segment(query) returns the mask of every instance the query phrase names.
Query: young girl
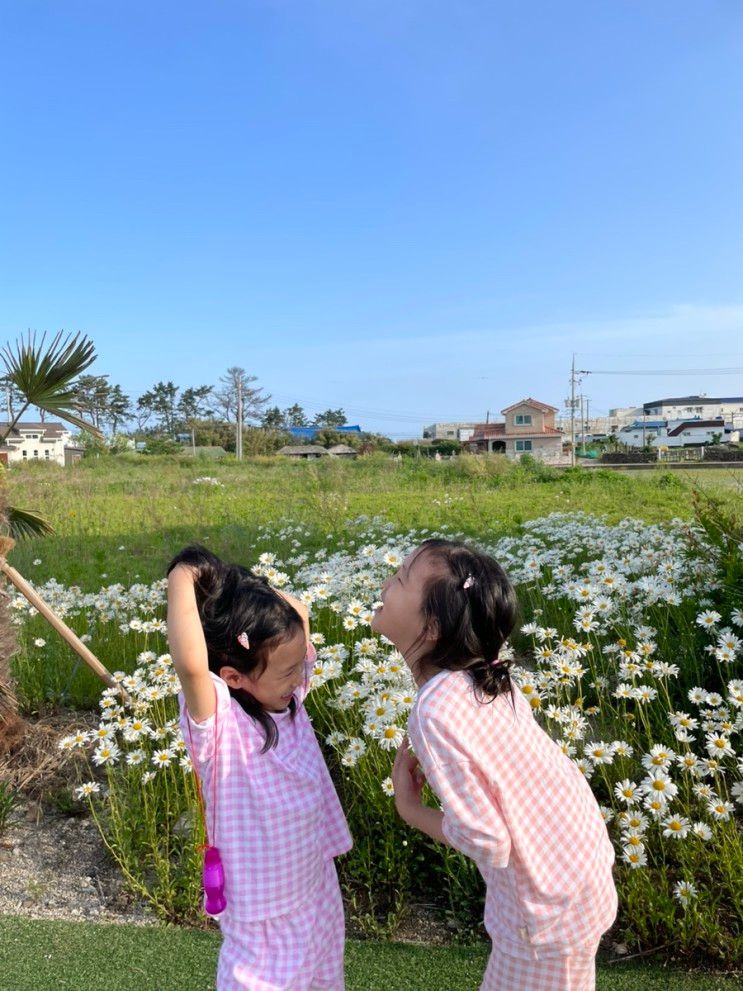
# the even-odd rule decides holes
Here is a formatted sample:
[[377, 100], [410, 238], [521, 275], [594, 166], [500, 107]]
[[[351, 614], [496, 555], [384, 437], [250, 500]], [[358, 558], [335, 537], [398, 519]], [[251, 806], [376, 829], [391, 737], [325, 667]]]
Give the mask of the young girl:
[[333, 858], [352, 846], [347, 825], [303, 703], [315, 652], [309, 641], [307, 608], [242, 567], [226, 564], [203, 548], [189, 547], [178, 554], [168, 568], [168, 634], [173, 662], [181, 683], [181, 724], [187, 747], [202, 784], [209, 842], [220, 850], [225, 876], [226, 908], [219, 921], [223, 936], [217, 975], [217, 991], [340, 991], [343, 987], [344, 914]]
[[[396, 807], [405, 822], [474, 859], [487, 885], [484, 924], [494, 944], [480, 991], [588, 991], [595, 986], [595, 957], [600, 936], [613, 922], [618, 904], [612, 877], [614, 852], [596, 801], [580, 770], [537, 724], [525, 696], [511, 684], [507, 662], [498, 655], [515, 622], [517, 607], [514, 591], [500, 566], [491, 558], [455, 541], [428, 540], [407, 557], [397, 574], [387, 580], [371, 627], [393, 641], [408, 662], [419, 688], [407, 729], [416, 756], [412, 756], [406, 739], [397, 754], [393, 771]], [[441, 811], [422, 805], [421, 787], [426, 779], [441, 803]]]

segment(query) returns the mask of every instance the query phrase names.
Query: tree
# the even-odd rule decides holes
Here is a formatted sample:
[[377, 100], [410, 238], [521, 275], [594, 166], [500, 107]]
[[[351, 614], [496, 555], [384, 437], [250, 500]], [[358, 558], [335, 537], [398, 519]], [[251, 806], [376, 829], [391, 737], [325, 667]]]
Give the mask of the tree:
[[263, 409], [271, 399], [271, 395], [265, 395], [263, 389], [253, 387], [250, 383], [257, 382], [257, 377], [246, 373], [245, 369], [235, 366], [228, 369], [225, 375], [220, 377], [220, 382], [222, 386], [215, 394], [219, 410], [223, 415], [224, 420], [236, 423], [238, 418], [238, 397], [242, 402], [242, 422], [251, 420], [260, 421]]
[[[18, 410], [4, 428], [0, 429], [0, 444], [3, 444], [29, 407], [33, 406], [101, 439], [103, 435], [95, 426], [79, 417], [75, 390], [77, 377], [95, 361], [96, 355], [93, 343], [84, 336], [64, 334], [60, 331], [45, 348], [46, 335], [37, 343], [36, 334], [29, 333], [25, 341], [22, 337], [13, 347], [6, 345], [0, 352], [6, 371], [6, 378], [21, 397]], [[12, 536], [41, 535], [51, 532], [53, 528], [36, 512], [8, 506], [7, 513], [8, 527]]]
[[175, 432], [177, 397], [179, 390], [171, 380], [166, 383], [161, 381], [157, 383], [153, 388], [139, 397], [137, 401], [137, 408], [142, 414], [146, 413], [155, 416], [163, 429], [168, 435], [173, 436]]
[[285, 414], [278, 406], [274, 406], [265, 411], [261, 419], [261, 428], [268, 430], [283, 430], [285, 425]]
[[119, 424], [132, 418], [131, 399], [124, 394], [120, 385], [111, 386], [106, 413], [106, 420], [110, 424], [112, 434], [115, 436], [118, 430]]
[[12, 421], [14, 415], [14, 411], [22, 405], [23, 401], [23, 395], [18, 389], [12, 381], [9, 375], [0, 377], [0, 389], [3, 395], [2, 400], [5, 414], [8, 422]]
[[83, 375], [78, 378], [75, 388], [78, 409], [89, 416], [96, 428], [100, 429], [101, 422], [104, 417], [110, 400], [111, 390], [107, 380], [107, 375], [96, 376], [92, 375]]
[[208, 402], [214, 387], [205, 385], [197, 388], [188, 388], [183, 391], [177, 406], [178, 415], [188, 424], [198, 420], [205, 420], [212, 416], [214, 411]]
[[46, 334], [37, 345], [36, 335], [29, 332], [27, 340], [16, 341], [15, 349], [6, 344], [0, 353], [6, 368], [6, 376], [21, 396], [20, 408], [9, 423], [0, 433], [0, 444], [4, 441], [29, 407], [34, 406], [81, 429], [101, 436], [96, 426], [78, 416], [76, 379], [96, 358], [94, 346], [87, 338], [78, 334], [64, 336], [60, 331], [45, 350]]
[[316, 415], [311, 425], [321, 428], [333, 429], [347, 424], [347, 419], [343, 410], [339, 408], [334, 410], [330, 409]]
[[285, 423], [285, 427], [305, 427], [310, 424], [303, 409], [299, 404], [295, 404], [284, 411]]

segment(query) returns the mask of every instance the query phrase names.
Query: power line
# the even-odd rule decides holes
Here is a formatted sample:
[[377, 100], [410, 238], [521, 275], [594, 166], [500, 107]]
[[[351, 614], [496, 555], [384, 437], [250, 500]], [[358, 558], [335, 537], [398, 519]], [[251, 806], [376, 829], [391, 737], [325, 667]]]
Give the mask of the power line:
[[648, 376], [655, 375], [667, 375], [671, 376], [678, 375], [743, 375], [743, 367], [731, 368], [723, 368], [667, 369], [654, 369], [608, 370], [602, 369], [580, 370], [579, 374], [628, 375]]

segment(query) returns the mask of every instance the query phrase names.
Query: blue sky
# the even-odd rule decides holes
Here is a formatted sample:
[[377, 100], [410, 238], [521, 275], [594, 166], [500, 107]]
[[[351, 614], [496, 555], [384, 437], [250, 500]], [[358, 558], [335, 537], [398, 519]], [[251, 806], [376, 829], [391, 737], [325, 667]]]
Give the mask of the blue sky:
[[[215, 383], [229, 365], [242, 365], [284, 406], [298, 400], [311, 412], [342, 405], [352, 421], [394, 436], [412, 436], [433, 419], [481, 419], [528, 394], [559, 407], [567, 394], [571, 352], [583, 369], [743, 369], [743, 121], [743, 9], [736, 0], [561, 0], [375, 0], [250, 0], [205, 3], [126, 0], [124, 4], [0, 0], [0, 184], [0, 339], [13, 340], [27, 329], [84, 331], [97, 343], [95, 369], [135, 397], [162, 378], [183, 387]], [[587, 376], [582, 385], [594, 411], [689, 392], [743, 395], [743, 375], [699, 373], [674, 376]]]

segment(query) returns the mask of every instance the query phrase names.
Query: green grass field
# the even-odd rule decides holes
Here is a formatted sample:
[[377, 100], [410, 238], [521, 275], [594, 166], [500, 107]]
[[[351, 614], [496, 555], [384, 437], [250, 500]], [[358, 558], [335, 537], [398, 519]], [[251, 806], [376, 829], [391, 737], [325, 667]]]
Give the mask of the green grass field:
[[[171, 928], [110, 925], [77, 922], [41, 921], [0, 916], [0, 987], [15, 991], [157, 991], [212, 991], [220, 938], [218, 933]], [[484, 946], [431, 947], [418, 945], [348, 941], [346, 959], [347, 991], [476, 991], [485, 966], [488, 949]], [[597, 991], [733, 991], [740, 988], [740, 977], [711, 974], [688, 974], [646, 962], [598, 966]]]
[[[53, 524], [56, 533], [50, 538], [23, 541], [13, 552], [13, 565], [37, 583], [53, 578], [91, 590], [112, 582], [151, 581], [160, 576], [172, 552], [192, 540], [205, 541], [216, 552], [237, 560], [258, 528], [285, 518], [310, 524], [320, 544], [356, 515], [381, 515], [402, 527], [439, 527], [446, 524], [469, 535], [510, 531], [522, 521], [556, 512], [589, 511], [613, 521], [632, 515], [652, 523], [693, 516], [692, 480], [733, 506], [740, 506], [740, 482], [729, 471], [707, 472], [703, 478], [661, 470], [634, 474], [580, 469], [561, 471], [540, 466], [513, 465], [498, 457], [487, 459], [463, 458], [453, 461], [362, 459], [356, 462], [295, 462], [269, 458], [219, 464], [139, 456], [86, 461], [67, 469], [45, 464], [15, 465], [7, 475], [8, 501], [21, 508], [37, 510]], [[219, 479], [220, 487], [193, 483], [203, 474]]]

